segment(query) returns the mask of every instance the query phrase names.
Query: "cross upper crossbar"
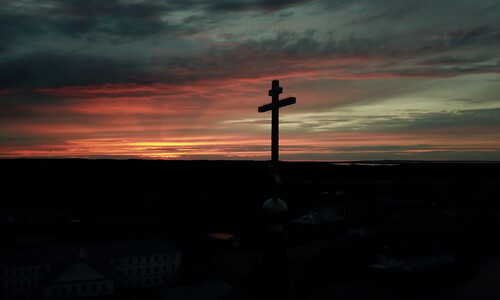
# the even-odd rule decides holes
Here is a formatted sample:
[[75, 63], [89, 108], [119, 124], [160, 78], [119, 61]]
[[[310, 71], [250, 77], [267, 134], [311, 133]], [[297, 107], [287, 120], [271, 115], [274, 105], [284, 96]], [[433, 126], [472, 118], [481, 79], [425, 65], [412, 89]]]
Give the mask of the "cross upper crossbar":
[[[294, 97], [290, 97], [285, 99], [279, 100], [278, 104], [278, 108], [297, 103], [296, 102], [296, 98]], [[265, 112], [273, 109], [273, 103], [270, 103], [259, 107], [258, 110], [258, 112]]]

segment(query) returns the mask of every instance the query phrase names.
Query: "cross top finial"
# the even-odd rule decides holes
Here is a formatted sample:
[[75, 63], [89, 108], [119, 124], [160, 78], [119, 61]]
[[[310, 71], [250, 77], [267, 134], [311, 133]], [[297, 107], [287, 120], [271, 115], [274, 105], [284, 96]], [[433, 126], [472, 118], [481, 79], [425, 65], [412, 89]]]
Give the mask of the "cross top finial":
[[270, 90], [269, 91], [268, 95], [271, 96], [282, 94], [283, 90], [280, 86], [279, 88], [279, 80], [273, 80], [272, 83], [272, 89]]

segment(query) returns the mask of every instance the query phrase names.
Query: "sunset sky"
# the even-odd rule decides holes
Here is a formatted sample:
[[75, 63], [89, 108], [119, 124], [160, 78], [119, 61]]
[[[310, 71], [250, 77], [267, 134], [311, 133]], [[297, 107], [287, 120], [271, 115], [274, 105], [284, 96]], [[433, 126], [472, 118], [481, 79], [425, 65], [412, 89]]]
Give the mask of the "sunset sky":
[[280, 97], [296, 96], [297, 104], [282, 108], [280, 112], [281, 160], [366, 160], [379, 159], [500, 160], [500, 0], [311, 0], [179, 0], [173, 1], [99, 0], [0, 0], [0, 158], [31, 157], [134, 158], [169, 159], [270, 159], [270, 113], [257, 113], [257, 107], [271, 101], [268, 95], [272, 79], [279, 79], [284, 92]]

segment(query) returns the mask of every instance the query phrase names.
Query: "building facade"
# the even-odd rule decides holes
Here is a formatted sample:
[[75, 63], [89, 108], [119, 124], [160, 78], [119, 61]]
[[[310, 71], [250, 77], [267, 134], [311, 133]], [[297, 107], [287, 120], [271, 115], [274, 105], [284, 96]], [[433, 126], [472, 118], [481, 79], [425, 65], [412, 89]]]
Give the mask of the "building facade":
[[93, 263], [85, 259], [79, 259], [64, 267], [58, 272], [53, 273], [51, 278], [49, 278], [43, 286], [43, 299], [65, 299], [77, 297], [90, 297], [100, 295], [109, 295], [114, 293], [114, 282], [108, 273]]
[[175, 282], [177, 273], [181, 262], [181, 255], [179, 250], [159, 253], [135, 253], [132, 255], [125, 255], [117, 257], [110, 257], [109, 262], [114, 268], [116, 281], [125, 288], [150, 287], [171, 284]]
[[4, 261], [4, 299], [61, 299], [113, 294], [117, 289], [126, 289], [141, 288], [170, 285], [175, 283], [181, 262], [181, 253], [178, 248], [162, 240], [129, 241], [105, 244], [89, 245], [81, 247], [60, 247], [36, 249], [11, 256]]

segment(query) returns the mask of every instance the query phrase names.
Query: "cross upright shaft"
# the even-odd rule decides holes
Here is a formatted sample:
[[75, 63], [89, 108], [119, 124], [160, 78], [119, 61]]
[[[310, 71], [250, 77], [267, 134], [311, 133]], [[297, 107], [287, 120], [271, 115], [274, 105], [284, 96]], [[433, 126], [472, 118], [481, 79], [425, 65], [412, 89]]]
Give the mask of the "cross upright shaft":
[[278, 86], [280, 85], [278, 80], [272, 80], [272, 88], [273, 89], [269, 90], [269, 94], [272, 98], [272, 128], [271, 139], [272, 143], [271, 148], [271, 160], [273, 166], [277, 166], [279, 159], [279, 105], [278, 107], [279, 100], [279, 96], [282, 92], [282, 88]]
[[272, 97], [272, 102], [268, 104], [259, 107], [258, 110], [260, 112], [272, 111], [272, 117], [271, 148], [271, 159], [273, 168], [276, 173], [277, 167], [279, 159], [279, 108], [285, 106], [290, 105], [296, 103], [295, 97], [290, 97], [279, 101], [279, 95], [284, 91], [279, 85], [279, 80], [272, 80], [272, 87], [269, 91], [268, 95]]

